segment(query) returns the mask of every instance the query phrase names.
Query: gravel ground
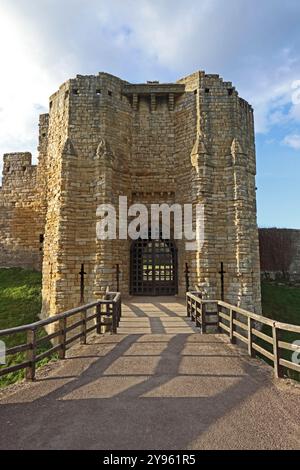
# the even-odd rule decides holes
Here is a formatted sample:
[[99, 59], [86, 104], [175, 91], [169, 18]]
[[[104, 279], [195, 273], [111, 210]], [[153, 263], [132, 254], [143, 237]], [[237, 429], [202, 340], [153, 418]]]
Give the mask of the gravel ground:
[[[147, 316], [160, 319], [151, 323], [156, 329], [167, 322], [168, 333], [146, 333], [134, 331], [130, 334], [91, 336], [86, 346], [76, 345], [68, 351], [67, 360], [51, 363], [38, 370], [36, 382], [11, 385], [0, 392], [0, 449], [180, 449], [300, 449], [300, 387], [288, 381], [273, 379], [272, 369], [260, 361], [249, 358], [245, 351], [228, 343], [225, 335], [201, 335], [192, 331], [185, 332], [181, 324], [171, 327], [167, 320], [153, 308]], [[129, 306], [123, 319], [133, 318]], [[173, 319], [183, 318], [179, 308]], [[165, 305], [162, 312], [168, 316]]]

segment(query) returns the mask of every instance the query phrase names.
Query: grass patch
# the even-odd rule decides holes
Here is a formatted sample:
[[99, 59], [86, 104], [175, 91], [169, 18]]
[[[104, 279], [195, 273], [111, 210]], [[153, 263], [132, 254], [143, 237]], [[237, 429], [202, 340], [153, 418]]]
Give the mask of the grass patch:
[[[41, 275], [39, 272], [17, 268], [0, 268], [0, 330], [35, 322], [39, 320], [38, 316], [41, 310]], [[7, 348], [26, 343], [26, 333], [19, 333], [19, 334], [2, 337], [0, 339], [5, 342]], [[24, 369], [16, 372], [0, 377], [0, 387], [14, 383], [24, 377]], [[25, 353], [19, 353], [8, 357], [6, 366], [15, 365], [25, 361]], [[47, 341], [44, 341], [37, 350], [38, 355], [39, 354], [50, 348], [51, 344]], [[46, 336], [46, 331], [42, 328], [38, 330], [37, 337], [40, 338]], [[50, 358], [45, 358], [36, 365], [39, 366], [49, 362]]]
[[[263, 315], [274, 320], [295, 325], [300, 325], [300, 287], [292, 287], [285, 285], [279, 285], [274, 283], [262, 282], [262, 307]], [[282, 333], [282, 340], [291, 343], [296, 340], [300, 340], [300, 334], [284, 331]], [[291, 378], [300, 381], [300, 375], [297, 371], [287, 370], [286, 373]], [[281, 353], [284, 359], [291, 361], [293, 352], [289, 351], [283, 349]], [[270, 335], [270, 327], [264, 325], [263, 332]], [[272, 351], [267, 343], [263, 342], [262, 347], [271, 351]]]
[[277, 285], [272, 283], [262, 282], [262, 303], [263, 315], [278, 321], [299, 325], [300, 325], [300, 287], [292, 287], [284, 285]]

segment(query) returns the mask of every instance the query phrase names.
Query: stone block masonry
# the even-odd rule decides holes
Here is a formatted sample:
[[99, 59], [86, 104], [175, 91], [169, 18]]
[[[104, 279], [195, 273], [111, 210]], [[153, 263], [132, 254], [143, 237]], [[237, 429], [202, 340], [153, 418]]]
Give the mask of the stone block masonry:
[[38, 185], [37, 166], [31, 164], [32, 158], [29, 152], [17, 153], [5, 154], [4, 159], [2, 185], [0, 192], [0, 266], [11, 267], [17, 266], [27, 268], [41, 269], [44, 226], [44, 219], [40, 201], [38, 196], [39, 192]]
[[230, 82], [225, 82], [217, 75], [209, 75], [199, 71], [174, 83], [160, 84], [156, 82], [132, 84], [104, 72], [94, 76], [79, 76], [66, 82], [50, 97], [49, 114], [40, 116], [39, 149], [39, 163], [32, 167], [29, 153], [6, 155], [3, 173], [3, 186], [0, 192], [0, 241], [2, 249], [0, 260], [2, 265], [42, 265], [43, 277], [43, 316], [48, 316], [78, 305], [80, 298], [80, 267], [84, 263], [85, 277], [85, 301], [91, 301], [103, 295], [106, 288], [116, 289], [116, 264], [120, 267], [119, 287], [123, 295], [130, 295], [131, 240], [97, 240], [96, 235], [96, 208], [103, 203], [118, 205], [119, 195], [127, 196], [128, 204], [139, 202], [148, 206], [152, 203], [202, 203], [204, 207], [204, 246], [199, 251], [186, 251], [184, 241], [176, 240], [177, 252], [176, 278], [178, 296], [185, 293], [185, 264], [189, 266], [190, 286], [199, 288], [205, 298], [221, 298], [220, 266], [223, 261], [225, 271], [224, 284], [225, 300], [253, 311], [260, 312], [260, 276], [256, 214], [255, 173], [256, 174], [253, 111], [250, 105], [240, 97]]
[[260, 252], [260, 263], [262, 278], [268, 280], [290, 282], [291, 284], [300, 285], [300, 230], [294, 229], [263, 228], [259, 230]]

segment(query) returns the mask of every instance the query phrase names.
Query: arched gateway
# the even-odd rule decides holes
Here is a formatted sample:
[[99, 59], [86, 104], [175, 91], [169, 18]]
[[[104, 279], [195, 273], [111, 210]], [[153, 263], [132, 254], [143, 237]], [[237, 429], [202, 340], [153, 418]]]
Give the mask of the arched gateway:
[[157, 239], [144, 239], [140, 238], [132, 242], [130, 253], [130, 294], [135, 295], [174, 295], [178, 292], [177, 259], [177, 249], [174, 241], [169, 239], [163, 239], [161, 236]]

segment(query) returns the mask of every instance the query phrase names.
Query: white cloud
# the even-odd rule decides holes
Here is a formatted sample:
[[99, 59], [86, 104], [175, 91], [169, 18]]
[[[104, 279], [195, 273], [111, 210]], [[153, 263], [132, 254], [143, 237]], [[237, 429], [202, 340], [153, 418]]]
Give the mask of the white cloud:
[[0, 20], [1, 67], [0, 82], [0, 154], [8, 151], [27, 150], [35, 151], [37, 140], [37, 133], [38, 115], [46, 111], [48, 107], [48, 96], [57, 86], [56, 81], [42, 65], [34, 59], [32, 39], [17, 18], [13, 17], [1, 9]]
[[49, 95], [55, 91], [62, 82], [78, 73], [91, 74], [103, 70], [136, 82], [151, 79], [166, 81], [175, 80], [198, 69], [220, 74], [227, 80], [232, 80], [242, 96], [253, 104], [255, 109], [256, 131], [266, 133], [274, 126], [300, 122], [300, 106], [292, 102], [294, 82], [300, 79], [300, 59], [297, 54], [300, 47], [300, 32], [299, 28], [300, 4], [298, 0], [290, 0], [284, 3], [280, 0], [251, 1], [243, 0], [209, 0], [180, 2], [176, 0], [92, 0], [63, 0], [63, 10], [61, 0], [0, 0], [0, 51], [1, 63], [0, 86], [0, 155], [6, 151], [21, 150], [34, 150], [36, 146], [38, 114], [47, 110]]
[[299, 150], [300, 148], [300, 134], [290, 134], [285, 137], [283, 141], [284, 144], [294, 149]]

